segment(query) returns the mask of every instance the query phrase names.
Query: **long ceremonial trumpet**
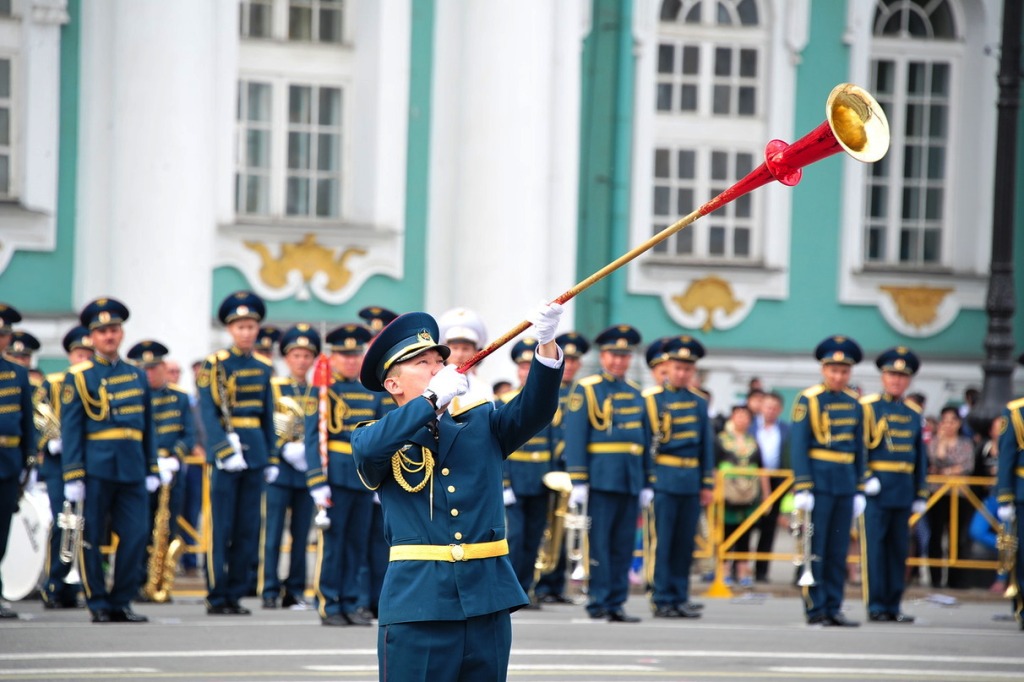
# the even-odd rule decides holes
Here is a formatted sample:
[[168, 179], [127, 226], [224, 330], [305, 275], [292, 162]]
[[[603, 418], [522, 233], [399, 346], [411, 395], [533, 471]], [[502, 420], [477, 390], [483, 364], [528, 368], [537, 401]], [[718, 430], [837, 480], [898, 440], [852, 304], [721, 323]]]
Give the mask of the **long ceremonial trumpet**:
[[[888, 150], [890, 139], [888, 121], [879, 104], [867, 91], [853, 84], [845, 83], [836, 86], [831, 92], [826, 103], [826, 121], [791, 145], [777, 139], [770, 141], [765, 147], [765, 162], [741, 180], [689, 214], [583, 280], [552, 301], [563, 304], [611, 273], [702, 217], [743, 195], [774, 180], [788, 186], [796, 185], [801, 180], [803, 167], [844, 150], [860, 162], [875, 162], [882, 158]], [[463, 373], [532, 325], [529, 321], [523, 321], [459, 366], [459, 371]]]

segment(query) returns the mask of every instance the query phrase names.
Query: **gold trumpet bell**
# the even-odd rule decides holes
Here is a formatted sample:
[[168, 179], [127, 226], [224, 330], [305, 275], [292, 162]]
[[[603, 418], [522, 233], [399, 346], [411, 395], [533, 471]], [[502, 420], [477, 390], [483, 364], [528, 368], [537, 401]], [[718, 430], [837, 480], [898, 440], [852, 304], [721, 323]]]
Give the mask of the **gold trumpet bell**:
[[836, 140], [850, 156], [861, 162], [875, 162], [881, 159], [888, 150], [890, 139], [889, 125], [884, 111], [872, 95], [862, 88], [853, 84], [845, 83], [834, 88], [826, 103], [826, 112], [827, 122]]

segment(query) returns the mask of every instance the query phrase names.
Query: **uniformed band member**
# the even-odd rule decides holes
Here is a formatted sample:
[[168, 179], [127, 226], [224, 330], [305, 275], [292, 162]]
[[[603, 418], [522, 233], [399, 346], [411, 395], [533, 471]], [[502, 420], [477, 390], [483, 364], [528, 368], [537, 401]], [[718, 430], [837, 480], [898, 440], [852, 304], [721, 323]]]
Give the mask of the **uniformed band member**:
[[[21, 366], [0, 355], [0, 562], [6, 552], [11, 520], [18, 508], [21, 486], [25, 481], [34, 458], [37, 439], [33, 418], [32, 391], [27, 370]], [[9, 347], [13, 334], [12, 325], [20, 321], [21, 317], [17, 310], [6, 304], [0, 303], [0, 354]], [[16, 618], [17, 614], [6, 604], [0, 601], [0, 618]], [[2, 594], [2, 576], [0, 576], [0, 594]]]
[[517, 398], [497, 406], [488, 401], [455, 415], [445, 411], [452, 399], [467, 390], [468, 379], [453, 365], [444, 366], [450, 351], [437, 343], [438, 326], [425, 312], [401, 315], [378, 335], [368, 350], [361, 373], [362, 384], [372, 391], [389, 393], [399, 406], [376, 422], [356, 429], [351, 442], [361, 479], [380, 494], [391, 553], [380, 603], [378, 642], [380, 680], [506, 680], [511, 638], [510, 612], [528, 602], [508, 559], [502, 491], [502, 461], [550, 422], [557, 408], [562, 355], [554, 341], [561, 305], [543, 305], [528, 317], [538, 344], [526, 384]]
[[329, 389], [327, 410], [328, 460], [325, 471], [320, 458], [320, 435], [318, 415], [308, 419], [306, 431], [307, 487], [318, 508], [326, 508], [330, 526], [320, 529], [314, 584], [322, 624], [328, 626], [371, 625], [367, 613], [359, 610], [360, 592], [359, 572], [367, 553], [369, 527], [371, 518], [372, 494], [360, 481], [352, 455], [351, 436], [356, 424], [376, 419], [380, 414], [380, 397], [362, 386], [358, 379], [365, 349], [372, 336], [368, 328], [360, 324], [343, 324], [326, 335], [326, 342], [331, 350], [332, 383]]
[[[53, 522], [50, 531], [48, 553], [46, 562], [47, 572], [46, 582], [41, 594], [46, 608], [78, 608], [81, 583], [66, 583], [72, 564], [61, 561], [60, 550], [62, 530]], [[41, 450], [40, 475], [45, 482], [51, 510], [55, 515], [62, 512], [64, 503], [63, 484], [62, 441], [57, 432], [56, 437], [44, 439], [41, 433]], [[62, 344], [71, 366], [93, 359], [93, 349], [89, 329], [78, 324], [63, 336]], [[61, 396], [66, 370], [48, 374], [43, 385], [47, 403], [55, 419], [60, 420]]]
[[277, 344], [282, 334], [282, 330], [276, 326], [267, 324], [260, 326], [253, 351], [256, 355], [272, 362], [275, 344]]
[[841, 336], [832, 336], [822, 341], [815, 350], [815, 356], [821, 363], [822, 383], [805, 390], [798, 396], [793, 408], [791, 432], [791, 454], [795, 480], [794, 508], [810, 513], [814, 529], [812, 540], [812, 568], [815, 585], [803, 590], [807, 623], [831, 626], [858, 626], [857, 622], [847, 619], [841, 611], [851, 524], [863, 511], [866, 503], [863, 493], [865, 465], [862, 410], [857, 393], [848, 388], [852, 367], [862, 359], [862, 351], [852, 338]]
[[375, 337], [386, 326], [399, 316], [389, 309], [378, 306], [369, 306], [363, 308], [358, 312], [358, 316], [364, 320], [365, 324]]
[[665, 351], [665, 345], [671, 340], [668, 336], [657, 339], [648, 346], [645, 353], [646, 362], [649, 369], [654, 387], [662, 387], [667, 379], [668, 368], [667, 363], [667, 355]]
[[[506, 458], [504, 468], [504, 497], [508, 527], [509, 557], [523, 590], [529, 595], [533, 586], [538, 551], [547, 521], [549, 492], [543, 481], [543, 476], [553, 470], [552, 457], [551, 426], [542, 429], [520, 448]], [[535, 338], [527, 337], [515, 342], [511, 351], [511, 358], [517, 367], [520, 388], [510, 390], [500, 397], [501, 402], [507, 403], [520, 393], [527, 379], [538, 343]], [[539, 603], [534, 599], [527, 608], [539, 608]]]
[[655, 617], [680, 618], [695, 618], [700, 616], [701, 605], [690, 601], [689, 577], [701, 507], [711, 504], [714, 484], [714, 437], [705, 395], [690, 386], [696, 371], [696, 362], [706, 354], [703, 345], [690, 335], [666, 339], [662, 347], [665, 382], [644, 392], [649, 419], [652, 426], [654, 443], [654, 475], [653, 479], [655, 527], [657, 538], [652, 599]]
[[[280, 350], [290, 375], [271, 379], [276, 417], [282, 419], [282, 429], [277, 429], [277, 445], [281, 451], [279, 475], [266, 489], [263, 504], [258, 594], [262, 597], [263, 608], [274, 609], [280, 604], [286, 608], [304, 609], [308, 606], [304, 597], [307, 572], [307, 544], [313, 513], [313, 502], [307, 490], [306, 479], [307, 464], [305, 442], [306, 418], [317, 413], [317, 396], [308, 375], [320, 351], [321, 336], [307, 324], [299, 324], [284, 331], [279, 340]], [[289, 532], [291, 540], [287, 577], [282, 584], [279, 574], [279, 563], [286, 516], [290, 518]]]
[[[1002, 414], [999, 432], [997, 483], [997, 501], [999, 505], [997, 512], [1000, 521], [1016, 529], [1017, 544], [1016, 559], [1012, 575], [1008, 577], [1009, 584], [1017, 586], [1018, 590], [1013, 599], [1013, 612], [1020, 629], [1024, 630], [1024, 539], [1024, 525], [1018, 517], [1024, 514], [1024, 398], [1019, 398], [1008, 403]], [[1017, 359], [1020, 364], [1024, 364], [1024, 354]]]
[[[438, 319], [440, 342], [448, 347], [451, 353], [448, 363], [460, 366], [471, 358], [486, 345], [487, 339], [486, 330], [482, 320], [476, 312], [462, 307], [446, 311]], [[487, 382], [480, 379], [475, 365], [467, 373], [469, 380], [469, 388], [465, 395], [457, 396], [449, 407], [449, 411], [456, 412], [465, 409], [482, 401], [493, 399], [493, 392]]]
[[[87, 304], [80, 314], [81, 324], [90, 330], [94, 359], [69, 367], [61, 393], [61, 432], [64, 472], [64, 495], [72, 504], [84, 499], [84, 533], [79, 559], [86, 599], [94, 623], [121, 622], [144, 622], [149, 619], [131, 610], [130, 602], [140, 588], [148, 524], [148, 497], [160, 484], [156, 442], [148, 381], [143, 371], [120, 358], [118, 352], [124, 336], [123, 325], [130, 313], [121, 301], [104, 297]], [[112, 590], [107, 590], [101, 547], [105, 540], [108, 518], [110, 531], [118, 535]]]
[[641, 341], [640, 333], [629, 325], [617, 325], [602, 332], [595, 340], [599, 349], [602, 372], [579, 380], [570, 394], [568, 411], [564, 417], [565, 459], [573, 483], [570, 504], [587, 504], [591, 523], [588, 537], [590, 558], [588, 614], [595, 619], [607, 619], [613, 622], [638, 622], [639, 618], [627, 615], [622, 607], [628, 596], [630, 563], [632, 558], [640, 495], [648, 502], [654, 496], [650, 484], [652, 473], [650, 453], [651, 431], [640, 386], [626, 377], [634, 350]]
[[[574, 331], [559, 334], [555, 340], [563, 352], [563, 375], [559, 390], [559, 407], [550, 427], [553, 458], [553, 469], [561, 471], [566, 471], [564, 456], [564, 416], [567, 409], [568, 398], [577, 374], [582, 364], [582, 356], [588, 352], [590, 345], [586, 338]], [[563, 543], [563, 551], [560, 555], [556, 567], [551, 571], [541, 576], [534, 588], [534, 595], [539, 603], [555, 603], [570, 604], [574, 602], [565, 594], [567, 563], [567, 554], [570, 549]]]
[[41, 346], [39, 341], [35, 336], [28, 332], [21, 330], [15, 330], [11, 336], [11, 340], [4, 353], [7, 358], [27, 369], [31, 369], [31, 361], [33, 353], [37, 352]]
[[207, 357], [197, 377], [202, 418], [207, 437], [210, 484], [207, 508], [211, 529], [210, 545], [207, 555], [207, 613], [213, 615], [246, 615], [251, 612], [239, 604], [249, 585], [250, 561], [257, 554], [260, 526], [260, 511], [264, 480], [272, 483], [278, 473], [278, 455], [273, 424], [273, 398], [270, 381], [272, 370], [270, 361], [253, 353], [265, 307], [264, 301], [252, 292], [238, 291], [228, 296], [219, 306], [218, 317], [226, 326], [233, 340], [232, 346]]
[[922, 436], [921, 410], [917, 405], [904, 399], [912, 378], [921, 365], [918, 357], [906, 347], [900, 346], [885, 351], [876, 358], [876, 366], [880, 369], [883, 393], [862, 397], [866, 459], [864, 491], [867, 501], [861, 538], [867, 557], [866, 585], [868, 619], [877, 622], [913, 623], [914, 617], [901, 612], [900, 606], [904, 589], [909, 539], [908, 524], [911, 514], [924, 513], [929, 492], [925, 482], [928, 465], [927, 451]]
[[[179, 535], [177, 520], [183, 509], [184, 499], [184, 487], [177, 484], [183, 458], [190, 454], [195, 444], [195, 429], [188, 394], [180, 387], [169, 382], [165, 358], [169, 352], [167, 347], [160, 342], [149, 339], [137, 343], [127, 352], [127, 358], [137, 366], [145, 371], [149, 387], [156, 441], [159, 473], [161, 486], [169, 486], [169, 512], [168, 543]], [[150, 516], [147, 537], [151, 538], [155, 516], [158, 510], [160, 491], [151, 492], [149, 502]], [[149, 561], [144, 560], [142, 566], [144, 583]]]

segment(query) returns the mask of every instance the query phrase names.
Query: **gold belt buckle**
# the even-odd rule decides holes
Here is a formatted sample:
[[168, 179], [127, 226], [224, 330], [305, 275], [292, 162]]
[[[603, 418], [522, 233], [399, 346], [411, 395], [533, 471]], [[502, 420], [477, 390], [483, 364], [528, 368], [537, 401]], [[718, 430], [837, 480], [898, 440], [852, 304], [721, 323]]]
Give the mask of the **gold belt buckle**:
[[450, 550], [452, 561], [465, 561], [465, 550], [462, 544], [450, 544]]

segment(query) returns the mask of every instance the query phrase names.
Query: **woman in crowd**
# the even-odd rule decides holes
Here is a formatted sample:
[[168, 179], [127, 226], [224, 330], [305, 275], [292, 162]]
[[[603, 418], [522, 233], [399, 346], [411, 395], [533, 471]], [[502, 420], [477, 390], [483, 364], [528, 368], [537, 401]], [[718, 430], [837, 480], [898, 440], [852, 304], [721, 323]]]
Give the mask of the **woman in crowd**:
[[[962, 421], [956, 406], [946, 406], [941, 411], [936, 433], [929, 444], [929, 475], [969, 476], [974, 472], [975, 448], [971, 440], [961, 434]], [[949, 545], [950, 507], [950, 496], [943, 496], [937, 500], [928, 513], [930, 532], [928, 547], [928, 559], [942, 559], [949, 556], [952, 549]], [[968, 530], [973, 508], [961, 492], [958, 507], [958, 556], [965, 559], [968, 555], [970, 546]], [[929, 569], [932, 589], [944, 587], [961, 588], [968, 587], [965, 572], [961, 569], [949, 568], [947, 583], [942, 582], [942, 566], [931, 565]]]

